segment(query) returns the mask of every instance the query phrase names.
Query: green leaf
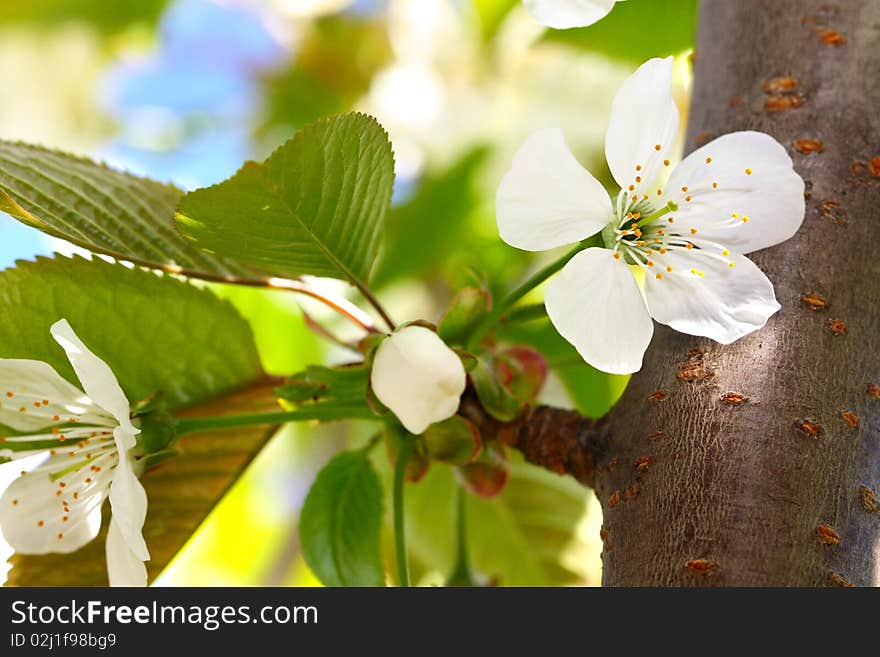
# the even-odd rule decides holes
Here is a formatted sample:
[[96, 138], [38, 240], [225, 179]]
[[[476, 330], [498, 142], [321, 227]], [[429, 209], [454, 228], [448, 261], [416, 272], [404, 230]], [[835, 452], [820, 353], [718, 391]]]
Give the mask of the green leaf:
[[249, 275], [249, 269], [220, 257], [202, 252], [186, 241], [175, 229], [173, 221], [175, 207], [183, 192], [175, 187], [115, 170], [91, 160], [38, 146], [16, 142], [0, 141], [0, 209], [23, 223], [87, 249], [153, 268], [162, 268], [174, 271], [182, 269], [197, 277], [205, 278]]
[[304, 557], [309, 566], [326, 586], [383, 586], [384, 574], [380, 551], [380, 540], [382, 513], [382, 487], [365, 451], [340, 453], [321, 470], [304, 503], [300, 518], [300, 533]]
[[256, 267], [271, 276], [292, 277], [307, 274], [347, 279], [359, 286], [366, 282], [376, 256], [385, 216], [390, 204], [393, 182], [393, 156], [386, 132], [373, 118], [362, 114], [345, 114], [310, 124], [279, 148], [263, 163], [248, 162], [231, 178], [217, 185], [186, 194], [178, 206], [177, 222], [180, 230], [202, 248]]
[[546, 30], [545, 40], [566, 44], [584, 50], [598, 52], [619, 59], [641, 62], [650, 58], [676, 54], [694, 46], [698, 0], [628, 0], [616, 4], [608, 16], [588, 27], [565, 30]]
[[[589, 570], [593, 550], [599, 550], [584, 523], [592, 493], [569, 477], [563, 477], [523, 462], [518, 453], [512, 451], [509, 480], [501, 494], [489, 500], [468, 495], [466, 501], [470, 560], [480, 576], [504, 586], [545, 586], [582, 584], [595, 574]], [[431, 573], [444, 577], [451, 571], [455, 558], [454, 505], [456, 483], [452, 468], [436, 463], [421, 482], [407, 488], [406, 518], [411, 562], [414, 578], [420, 579]]]
[[563, 477], [522, 461], [517, 453], [512, 459], [510, 476], [503, 492], [494, 501], [468, 497], [468, 524], [472, 562], [479, 573], [503, 586], [560, 585], [582, 583], [589, 575], [589, 534], [583, 531], [583, 522], [592, 493], [569, 477]]
[[333, 368], [321, 366], [310, 366], [304, 371], [290, 377], [286, 383], [276, 389], [276, 395], [296, 408], [312, 410], [316, 419], [327, 421], [349, 418], [361, 418], [372, 419], [377, 418], [367, 400], [369, 371], [364, 363]]
[[111, 366], [131, 404], [160, 391], [170, 409], [191, 405], [245, 385], [264, 377], [248, 324], [229, 303], [218, 299], [214, 294], [171, 277], [96, 259], [40, 258], [35, 262], [19, 262], [17, 267], [0, 272], [0, 357], [40, 359], [52, 365], [61, 375], [76, 384], [77, 380], [63, 351], [48, 333], [52, 323], [65, 317], [84, 343]]

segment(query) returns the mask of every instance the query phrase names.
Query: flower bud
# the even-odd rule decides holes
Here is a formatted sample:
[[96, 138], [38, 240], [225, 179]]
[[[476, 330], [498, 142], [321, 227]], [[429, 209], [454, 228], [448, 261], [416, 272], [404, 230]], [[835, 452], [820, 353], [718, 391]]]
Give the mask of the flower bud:
[[377, 398], [393, 412], [407, 430], [413, 434], [421, 434], [430, 424], [444, 420], [455, 414], [466, 385], [466, 374], [460, 359], [432, 330], [419, 326], [409, 325], [396, 331], [381, 343], [375, 354], [371, 376], [372, 389]]

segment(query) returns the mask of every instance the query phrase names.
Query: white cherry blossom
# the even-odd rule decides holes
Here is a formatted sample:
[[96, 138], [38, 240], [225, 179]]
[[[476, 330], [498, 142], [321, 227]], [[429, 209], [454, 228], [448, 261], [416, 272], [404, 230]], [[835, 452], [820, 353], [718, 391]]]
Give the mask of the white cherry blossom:
[[[496, 198], [499, 233], [505, 242], [520, 249], [539, 251], [575, 243], [601, 232], [604, 248], [594, 246], [577, 253], [548, 285], [544, 302], [551, 321], [588, 363], [606, 372], [629, 373], [639, 370], [653, 331], [652, 318], [681, 332], [711, 338], [725, 345], [761, 327], [779, 308], [771, 282], [744, 254], [783, 242], [796, 232], [804, 217], [804, 185], [784, 147], [765, 133], [748, 131], [726, 134], [694, 151], [673, 168], [670, 161], [679, 124], [679, 114], [671, 94], [672, 58], [649, 60], [624, 82], [613, 100], [605, 150], [609, 168], [621, 190], [613, 202], [600, 183], [576, 162], [558, 129], [539, 130], [524, 143], [499, 187]], [[643, 284], [634, 275], [634, 270], [644, 271]]]
[[101, 524], [101, 507], [108, 496], [113, 510], [105, 548], [110, 585], [117, 586], [146, 586], [147, 577], [144, 561], [150, 558], [142, 533], [147, 507], [146, 494], [138, 478], [139, 468], [132, 454], [139, 431], [130, 421], [130, 406], [111, 369], [81, 342], [65, 319], [51, 326], [51, 334], [64, 350], [85, 392], [68, 382], [45, 362], [20, 359], [0, 359], [0, 424], [17, 432], [0, 438], [0, 458], [14, 460], [43, 454], [46, 458], [35, 468], [21, 471], [0, 498], [0, 527], [6, 540], [17, 552], [25, 554], [70, 553], [96, 538]]
[[613, 8], [617, 1], [624, 0], [523, 0], [523, 4], [527, 11], [541, 24], [558, 29], [564, 29], [588, 26], [604, 18]]
[[447, 419], [456, 413], [466, 385], [466, 374], [459, 356], [443, 342], [433, 330], [417, 325], [410, 325], [399, 329], [379, 345], [374, 358], [371, 376], [371, 386], [377, 398], [391, 410], [409, 432], [417, 435], [423, 433], [429, 425]]

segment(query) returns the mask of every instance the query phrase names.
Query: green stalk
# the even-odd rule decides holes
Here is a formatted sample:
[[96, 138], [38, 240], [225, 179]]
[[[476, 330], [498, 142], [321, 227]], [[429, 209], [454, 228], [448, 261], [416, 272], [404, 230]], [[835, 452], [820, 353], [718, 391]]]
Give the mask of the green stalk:
[[469, 587], [476, 586], [470, 566], [467, 545], [466, 493], [460, 485], [456, 487], [455, 499], [456, 525], [456, 561], [452, 571], [447, 580], [447, 586], [460, 587]]
[[[181, 418], [177, 419], [176, 432], [178, 437], [186, 434], [215, 429], [221, 429], [263, 425], [272, 425], [290, 422], [328, 419], [324, 410], [320, 409], [296, 409], [296, 410], [267, 413]], [[364, 413], [363, 418], [368, 419], [382, 419], [372, 414]]]
[[404, 501], [404, 494], [407, 466], [412, 449], [412, 437], [406, 436], [400, 440], [395, 466], [393, 490], [393, 507], [395, 543], [399, 585], [403, 587], [410, 587], [410, 577], [405, 532]]
[[548, 264], [511, 292], [507, 296], [494, 306], [492, 311], [484, 317], [482, 321], [475, 328], [468, 341], [467, 346], [469, 350], [475, 349], [486, 334], [516, 303], [564, 267], [572, 257], [581, 251], [589, 247], [602, 245], [601, 235], [596, 235], [582, 241], [574, 248], [558, 259]]

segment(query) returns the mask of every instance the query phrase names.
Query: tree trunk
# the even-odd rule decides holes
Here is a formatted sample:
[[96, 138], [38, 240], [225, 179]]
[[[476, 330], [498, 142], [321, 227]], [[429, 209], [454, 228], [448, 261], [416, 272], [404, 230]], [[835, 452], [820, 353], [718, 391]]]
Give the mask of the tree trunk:
[[818, 0], [704, 0], [701, 7], [688, 144], [691, 148], [724, 133], [747, 129], [767, 132], [787, 147], [807, 185], [807, 214], [802, 228], [791, 240], [752, 257], [774, 283], [782, 309], [764, 328], [727, 347], [658, 326], [647, 360], [604, 425], [595, 483], [604, 511], [603, 584], [612, 585], [820, 586], [880, 584], [880, 515], [873, 492], [880, 489], [880, 387], [880, 260], [874, 252], [880, 194], [880, 152], [880, 1], [840, 0], [832, 7]]

